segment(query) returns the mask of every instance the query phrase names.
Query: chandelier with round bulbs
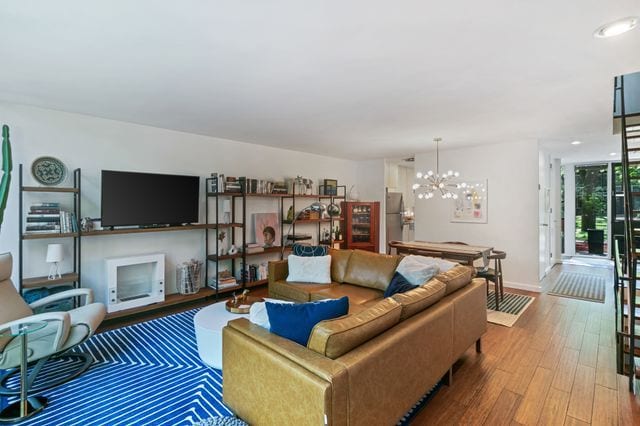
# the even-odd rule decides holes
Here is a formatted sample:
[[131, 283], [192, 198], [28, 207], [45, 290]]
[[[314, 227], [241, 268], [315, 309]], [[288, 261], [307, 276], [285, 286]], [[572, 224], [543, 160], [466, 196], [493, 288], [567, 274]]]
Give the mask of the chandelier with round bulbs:
[[416, 177], [419, 180], [413, 186], [413, 190], [419, 199], [428, 199], [432, 198], [439, 192], [443, 199], [458, 199], [457, 190], [466, 185], [453, 181], [460, 176], [457, 171], [449, 170], [445, 173], [440, 174], [439, 169], [439, 144], [442, 138], [433, 138], [436, 145], [436, 168], [435, 172], [430, 170], [425, 173], [421, 172], [417, 172]]

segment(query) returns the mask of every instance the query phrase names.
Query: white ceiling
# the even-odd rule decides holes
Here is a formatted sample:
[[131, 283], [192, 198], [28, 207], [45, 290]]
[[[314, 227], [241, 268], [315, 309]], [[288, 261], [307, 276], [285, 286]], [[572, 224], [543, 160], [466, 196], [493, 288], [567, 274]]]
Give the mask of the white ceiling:
[[81, 1], [29, 1], [7, 0], [0, 3], [0, 100], [20, 103], [254, 143], [350, 158], [398, 157], [433, 149], [432, 138], [440, 135], [449, 146], [532, 139], [560, 146], [576, 138], [598, 141], [611, 137], [612, 76], [640, 70], [640, 29], [614, 39], [593, 39], [593, 29], [611, 20], [640, 13], [638, 0], [520, 0], [412, 1], [395, 2], [375, 0], [325, 1], [159, 1], [143, 0]]

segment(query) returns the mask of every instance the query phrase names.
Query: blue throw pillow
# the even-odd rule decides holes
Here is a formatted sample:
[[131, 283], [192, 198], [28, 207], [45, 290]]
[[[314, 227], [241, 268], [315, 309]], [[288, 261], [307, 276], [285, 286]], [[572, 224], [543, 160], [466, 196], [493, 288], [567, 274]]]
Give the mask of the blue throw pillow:
[[292, 254], [299, 256], [306, 257], [327, 256], [328, 251], [326, 246], [314, 246], [299, 244], [294, 244], [292, 248]]
[[396, 271], [390, 283], [385, 291], [384, 296], [385, 298], [397, 293], [403, 293], [415, 288], [419, 286], [414, 285], [407, 281], [405, 277]]
[[349, 301], [347, 296], [338, 299], [333, 299], [321, 301], [296, 304], [287, 304], [266, 302], [266, 307], [270, 325], [270, 331], [278, 335], [294, 341], [306, 347], [311, 332], [314, 326], [320, 321], [339, 317], [347, 314], [349, 309]]

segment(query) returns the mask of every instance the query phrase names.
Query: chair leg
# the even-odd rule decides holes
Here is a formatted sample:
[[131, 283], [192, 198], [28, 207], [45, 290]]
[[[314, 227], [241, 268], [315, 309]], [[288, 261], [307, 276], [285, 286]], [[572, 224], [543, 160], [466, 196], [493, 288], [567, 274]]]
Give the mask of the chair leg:
[[476, 342], [475, 345], [477, 354], [478, 353], [482, 353], [481, 337]]
[[[39, 360], [33, 368], [28, 377], [29, 389], [30, 394], [39, 392], [54, 387], [71, 380], [77, 377], [86, 371], [93, 363], [93, 357], [87, 353], [72, 353], [70, 352]], [[72, 373], [53, 380], [42, 383], [36, 383], [35, 386], [30, 386], [35, 383], [37, 376], [44, 365], [51, 360], [64, 359], [74, 359], [81, 362], [80, 366], [75, 369]], [[7, 387], [7, 381], [15, 374], [19, 373], [19, 369], [7, 370], [4, 374], [0, 375], [0, 395], [19, 395], [20, 391], [19, 387], [17, 388], [11, 388]]]

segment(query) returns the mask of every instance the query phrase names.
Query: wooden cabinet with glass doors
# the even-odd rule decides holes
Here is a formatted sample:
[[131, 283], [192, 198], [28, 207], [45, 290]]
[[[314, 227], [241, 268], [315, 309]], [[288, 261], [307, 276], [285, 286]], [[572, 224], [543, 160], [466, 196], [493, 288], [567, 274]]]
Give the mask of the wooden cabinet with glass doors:
[[344, 243], [343, 248], [352, 249], [360, 249], [375, 252], [379, 251], [380, 202], [343, 202], [341, 205], [343, 220]]

